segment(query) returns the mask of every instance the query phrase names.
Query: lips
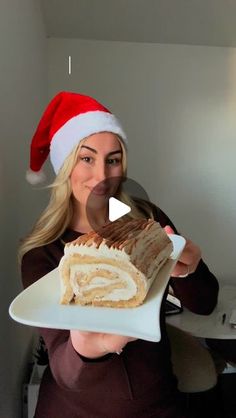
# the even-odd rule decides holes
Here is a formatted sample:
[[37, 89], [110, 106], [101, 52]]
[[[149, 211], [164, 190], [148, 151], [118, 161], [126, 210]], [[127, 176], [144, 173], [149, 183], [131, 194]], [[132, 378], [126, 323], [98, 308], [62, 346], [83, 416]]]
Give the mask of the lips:
[[96, 195], [99, 196], [104, 196], [108, 194], [109, 193], [109, 189], [107, 188], [95, 187], [91, 189], [91, 192]]
[[112, 178], [108, 178], [101, 182], [93, 186], [94, 187], [89, 186], [90, 191], [93, 195], [100, 196], [111, 196], [115, 193], [120, 182], [120, 178], [114, 177], [110, 177]]

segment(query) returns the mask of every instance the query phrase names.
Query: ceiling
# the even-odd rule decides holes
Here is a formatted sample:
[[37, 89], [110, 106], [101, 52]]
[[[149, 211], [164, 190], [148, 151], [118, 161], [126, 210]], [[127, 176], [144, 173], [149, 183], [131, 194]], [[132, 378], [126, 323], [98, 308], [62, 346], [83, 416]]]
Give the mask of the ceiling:
[[48, 37], [56, 37], [116, 41], [183, 44], [236, 47], [236, 0], [41, 0], [43, 14]]

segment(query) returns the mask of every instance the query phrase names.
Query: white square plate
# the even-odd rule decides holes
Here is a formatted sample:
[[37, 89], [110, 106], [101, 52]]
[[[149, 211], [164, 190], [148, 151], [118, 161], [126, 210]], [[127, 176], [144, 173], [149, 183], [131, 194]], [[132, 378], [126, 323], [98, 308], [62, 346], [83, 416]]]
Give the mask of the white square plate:
[[161, 337], [159, 320], [160, 308], [164, 292], [170, 277], [172, 271], [185, 245], [185, 239], [177, 235], [168, 235], [173, 242], [174, 248], [171, 257], [160, 270], [143, 304], [135, 308], [112, 308], [72, 305], [62, 305], [59, 303], [60, 295], [60, 285], [58, 269], [56, 268], [23, 291], [14, 299], [10, 306], [9, 311], [11, 317], [16, 321], [27, 325], [45, 328], [62, 329], [75, 329], [98, 332], [112, 333], [121, 335], [130, 336], [151, 341], [160, 341]]

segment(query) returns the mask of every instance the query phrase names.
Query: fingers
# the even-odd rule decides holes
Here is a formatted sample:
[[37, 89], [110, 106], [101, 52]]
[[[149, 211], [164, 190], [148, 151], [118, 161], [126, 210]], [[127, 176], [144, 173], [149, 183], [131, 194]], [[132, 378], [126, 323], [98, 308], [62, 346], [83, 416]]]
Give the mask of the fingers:
[[92, 332], [83, 331], [75, 330], [71, 330], [70, 332], [72, 344], [75, 350], [82, 355], [86, 357], [94, 358], [110, 353], [115, 353], [120, 354], [127, 343], [133, 342], [137, 338], [111, 334]]
[[104, 348], [105, 348], [110, 352], [121, 352], [126, 345], [128, 343], [136, 340], [136, 338], [117, 335], [111, 334], [103, 334], [103, 342]]
[[[199, 247], [190, 240], [186, 239], [186, 243], [184, 248], [176, 265], [173, 270], [172, 274], [170, 274], [174, 277], [185, 277], [192, 273], [196, 270], [198, 264], [201, 258], [201, 252]], [[168, 225], [167, 224], [164, 228], [167, 234], [175, 234], [175, 231]]]
[[172, 277], [187, 277], [190, 272], [190, 267], [187, 265], [180, 262], [177, 262], [177, 263], [174, 268], [171, 274]]
[[199, 262], [201, 257], [201, 253], [200, 248], [191, 241], [190, 240], [186, 240], [186, 244], [182, 253], [179, 259], [182, 263], [189, 265], [189, 266], [194, 265]]
[[168, 234], [175, 234], [175, 231], [168, 225], [167, 224], [164, 228], [165, 232]]
[[88, 336], [89, 337], [91, 335], [98, 334], [98, 333], [87, 331], [81, 331], [75, 330], [75, 332], [79, 332], [82, 336]]
[[174, 277], [185, 277], [189, 274], [195, 272], [201, 258], [201, 252], [198, 246], [197, 246], [191, 242], [192, 241], [187, 240], [186, 245], [178, 261], [171, 274]]

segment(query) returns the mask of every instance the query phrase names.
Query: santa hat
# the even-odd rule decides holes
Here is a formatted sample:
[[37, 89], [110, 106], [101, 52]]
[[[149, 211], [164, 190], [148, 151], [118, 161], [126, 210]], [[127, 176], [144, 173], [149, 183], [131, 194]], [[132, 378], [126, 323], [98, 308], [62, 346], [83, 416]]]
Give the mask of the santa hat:
[[80, 94], [69, 92], [59, 92], [52, 100], [47, 107], [39, 123], [31, 142], [30, 163], [30, 168], [27, 172], [26, 177], [31, 184], [38, 184], [46, 178], [41, 168], [50, 153], [51, 162], [55, 172], [57, 175], [65, 160], [76, 146], [80, 143], [81, 140], [93, 134], [101, 132], [111, 132], [118, 135], [126, 142], [126, 136], [119, 121], [108, 109], [91, 97]]

